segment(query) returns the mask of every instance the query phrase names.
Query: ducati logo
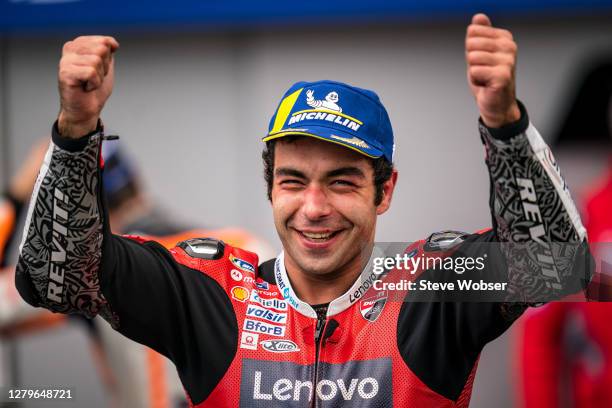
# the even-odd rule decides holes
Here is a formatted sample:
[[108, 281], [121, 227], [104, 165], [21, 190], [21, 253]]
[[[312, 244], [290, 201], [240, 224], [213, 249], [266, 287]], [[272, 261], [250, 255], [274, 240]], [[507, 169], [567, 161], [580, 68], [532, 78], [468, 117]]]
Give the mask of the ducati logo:
[[360, 307], [360, 311], [364, 319], [373, 322], [377, 320], [381, 313], [386, 303], [387, 299], [387, 295], [386, 291], [381, 291], [370, 297], [366, 298], [361, 301]]

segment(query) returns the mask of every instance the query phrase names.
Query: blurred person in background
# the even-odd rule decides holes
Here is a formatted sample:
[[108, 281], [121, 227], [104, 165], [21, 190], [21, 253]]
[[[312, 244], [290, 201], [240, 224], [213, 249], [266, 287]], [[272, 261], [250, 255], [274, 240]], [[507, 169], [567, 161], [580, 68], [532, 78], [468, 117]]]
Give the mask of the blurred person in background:
[[14, 276], [16, 253], [16, 241], [19, 237], [17, 230], [30, 197], [39, 169], [48, 146], [45, 140], [35, 146], [14, 176], [5, 191], [0, 194], [0, 333], [6, 336], [13, 333], [28, 331], [63, 323], [66, 317], [33, 308], [23, 301], [18, 294], [14, 284]]
[[520, 321], [517, 332], [519, 406], [527, 408], [595, 408], [612, 406], [612, 325], [610, 321], [612, 312], [612, 265], [612, 62], [608, 57], [602, 61], [599, 57], [595, 63], [588, 63], [584, 77], [579, 82], [579, 88], [561, 128], [557, 143], [570, 148], [572, 156], [589, 155], [591, 167], [596, 165], [593, 149], [606, 151], [604, 171], [590, 187], [584, 189], [581, 208], [593, 254], [597, 261], [598, 269], [588, 290], [589, 303], [568, 301], [552, 303], [528, 310]]
[[[372, 256], [377, 217], [388, 211], [398, 176], [393, 167], [394, 138], [386, 110], [374, 92], [333, 81], [298, 82], [285, 93], [270, 123], [263, 160], [275, 225], [285, 251], [259, 266], [259, 255], [212, 239], [188, 239], [169, 250], [151, 239], [112, 235], [100, 196], [100, 146], [109, 143], [100, 122], [101, 111], [113, 88], [113, 54], [119, 44], [109, 36], [80, 37], [66, 44], [60, 66], [61, 113], [53, 128], [51, 149], [41, 170], [40, 190], [30, 205], [31, 218], [26, 228], [17, 274], [17, 286], [26, 301], [58, 311], [102, 315], [119, 331], [158, 350], [175, 362], [190, 402], [199, 406], [406, 406], [467, 407], [478, 360], [484, 345], [504, 332], [527, 307], [527, 302], [386, 302], [386, 294], [371, 290], [371, 281], [360, 279], [362, 270], [372, 277], [361, 250]], [[512, 295], [550, 299], [581, 290], [591, 274], [585, 232], [568, 191], [551, 158], [550, 152], [515, 96], [516, 45], [509, 31], [493, 27], [486, 15], [473, 16], [466, 35], [467, 78], [481, 115], [479, 128], [491, 181], [491, 212], [494, 228], [471, 234], [448, 231], [436, 233], [406, 248], [406, 253], [488, 256], [489, 265], [479, 278], [510, 281]], [[519, 242], [541, 249], [540, 244], [562, 243], [569, 255], [547, 270], [540, 253], [513, 244]], [[42, 230], [52, 224], [53, 237], [43, 237]], [[437, 271], [418, 270], [421, 277]]]
[[[90, 340], [92, 355], [112, 407], [127, 408], [163, 408], [187, 406], [187, 401], [175, 369], [168, 359], [152, 350], [125, 337], [114, 330], [99, 317], [88, 319], [78, 315], [71, 316], [87, 327]], [[108, 205], [110, 226], [115, 233], [147, 236], [170, 248], [187, 237], [208, 235], [222, 238], [226, 242], [272, 256], [273, 252], [269, 245], [246, 231], [237, 228], [215, 229], [191, 228], [172, 219], [168, 213], [157, 206], [144, 192], [133, 160], [119, 145], [118, 140], [105, 143], [102, 154], [105, 163], [104, 180], [104, 197]], [[35, 146], [14, 176], [0, 199], [0, 263], [2, 267], [0, 275], [0, 336], [18, 342], [20, 336], [59, 327], [67, 322], [66, 316], [30, 306], [18, 295], [14, 282], [14, 266], [10, 252], [15, 249], [15, 241], [19, 238], [16, 231], [33, 190], [37, 175], [48, 147], [48, 141], [44, 140]]]

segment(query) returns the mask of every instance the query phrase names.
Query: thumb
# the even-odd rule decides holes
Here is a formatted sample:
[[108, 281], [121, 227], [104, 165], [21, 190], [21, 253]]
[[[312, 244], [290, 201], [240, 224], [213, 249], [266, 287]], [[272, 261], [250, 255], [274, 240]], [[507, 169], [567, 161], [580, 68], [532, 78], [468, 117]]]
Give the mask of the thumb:
[[492, 26], [491, 20], [490, 20], [488, 16], [482, 13], [477, 13], [479, 14], [475, 14], [472, 18], [472, 22], [470, 23], [477, 25]]

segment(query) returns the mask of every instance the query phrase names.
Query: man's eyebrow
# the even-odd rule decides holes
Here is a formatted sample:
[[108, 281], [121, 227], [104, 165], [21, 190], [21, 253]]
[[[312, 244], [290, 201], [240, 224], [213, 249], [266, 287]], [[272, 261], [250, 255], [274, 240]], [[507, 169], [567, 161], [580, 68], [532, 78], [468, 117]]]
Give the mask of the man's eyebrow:
[[306, 175], [302, 172], [293, 168], [284, 167], [280, 167], [275, 170], [275, 175], [278, 176], [291, 176], [303, 179], [306, 179]]
[[325, 177], [330, 178], [341, 176], [356, 176], [361, 178], [365, 178], [366, 177], [363, 171], [360, 169], [356, 167], [344, 167], [336, 169], [335, 169], [327, 173]]

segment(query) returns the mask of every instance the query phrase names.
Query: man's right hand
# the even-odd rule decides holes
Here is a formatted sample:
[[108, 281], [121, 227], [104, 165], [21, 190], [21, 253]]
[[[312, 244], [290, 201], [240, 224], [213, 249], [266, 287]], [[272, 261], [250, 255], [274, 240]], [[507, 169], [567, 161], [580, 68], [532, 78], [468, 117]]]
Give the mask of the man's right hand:
[[81, 36], [65, 44], [59, 66], [59, 73], [58, 78], [61, 108], [58, 120], [58, 127], [61, 135], [68, 138], [78, 138], [96, 129], [99, 117], [106, 101], [111, 95], [114, 80], [113, 53], [118, 49], [119, 44], [113, 37], [105, 36]]

